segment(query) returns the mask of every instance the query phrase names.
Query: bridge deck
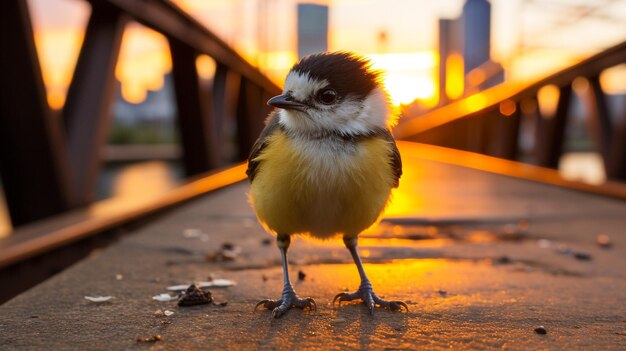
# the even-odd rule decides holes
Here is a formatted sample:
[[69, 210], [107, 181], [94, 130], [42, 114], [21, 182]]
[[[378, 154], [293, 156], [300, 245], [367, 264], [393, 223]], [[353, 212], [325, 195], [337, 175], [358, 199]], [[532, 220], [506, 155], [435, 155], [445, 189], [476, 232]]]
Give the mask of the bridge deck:
[[[247, 184], [242, 183], [215, 192], [176, 209], [0, 307], [0, 345], [9, 349], [122, 349], [152, 347], [159, 349], [373, 349], [454, 348], [483, 349], [624, 349], [626, 345], [626, 272], [624, 268], [626, 241], [624, 234], [625, 202], [419, 158], [405, 153], [405, 177], [387, 216], [404, 219], [384, 223], [362, 237], [361, 248], [369, 274], [379, 295], [408, 302], [410, 313], [379, 311], [371, 318], [359, 303], [335, 309], [328, 303], [337, 292], [358, 287], [358, 276], [347, 252], [338, 240], [326, 242], [295, 240], [290, 251], [292, 276], [298, 293], [315, 298], [319, 307], [315, 315], [296, 310], [274, 322], [267, 311], [252, 313], [252, 307], [261, 298], [277, 297], [282, 287], [279, 254], [275, 247], [262, 242], [269, 237], [257, 223], [246, 201]], [[234, 287], [211, 290], [217, 302], [228, 302], [228, 306], [177, 307], [175, 302], [155, 302], [150, 297], [166, 291], [167, 286], [205, 279], [210, 275], [237, 281]], [[241, 254], [231, 261], [215, 262], [206, 258], [227, 242], [241, 247]], [[613, 248], [600, 248], [595, 239], [601, 232], [611, 236]], [[85, 296], [111, 295], [115, 298], [103, 304], [90, 303]], [[138, 344], [136, 338], [162, 337], [156, 344]], [[548, 334], [538, 335], [533, 330], [543, 324]], [[303, 282], [296, 279], [299, 269], [307, 274]], [[155, 311], [161, 310], [174, 311], [169, 317]]]

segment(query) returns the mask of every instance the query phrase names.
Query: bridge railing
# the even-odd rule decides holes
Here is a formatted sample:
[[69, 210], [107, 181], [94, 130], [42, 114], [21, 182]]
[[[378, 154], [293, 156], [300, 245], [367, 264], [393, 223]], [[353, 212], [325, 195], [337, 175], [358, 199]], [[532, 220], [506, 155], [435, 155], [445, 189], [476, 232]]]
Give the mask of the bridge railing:
[[[560, 158], [563, 154], [566, 129], [572, 121], [571, 110], [573, 95], [573, 83], [580, 82], [585, 85], [584, 94], [587, 133], [594, 144], [594, 148], [602, 158], [607, 179], [611, 180], [626, 181], [626, 111], [611, 111], [606, 94], [600, 85], [600, 75], [604, 70], [626, 62], [626, 41], [557, 73], [529, 84], [504, 84], [469, 96], [421, 116], [409, 116], [396, 128], [395, 133], [398, 138], [465, 150], [516, 161], [522, 161], [549, 168], [558, 168]], [[541, 89], [548, 86], [557, 92], [553, 111], [547, 113], [538, 108], [538, 97]], [[530, 134], [534, 140], [530, 152], [522, 153], [521, 138]], [[531, 130], [519, 130], [528, 125]]]
[[[61, 111], [53, 111], [48, 105], [33, 36], [33, 31], [26, 0], [10, 0], [0, 2], [0, 146], [0, 173], [13, 227], [90, 204], [94, 199], [95, 188], [102, 161], [100, 157], [112, 115], [115, 81], [114, 73], [125, 25], [130, 20], [136, 21], [164, 35], [169, 42], [177, 110], [177, 122], [181, 139], [182, 159], [187, 176], [193, 176], [221, 167], [220, 150], [225, 145], [220, 128], [228, 118], [236, 125], [237, 160], [244, 159], [263, 126], [263, 120], [269, 111], [264, 102], [281, 90], [219, 38], [171, 2], [163, 0], [89, 0], [92, 10], [65, 104]], [[195, 61], [199, 53], [213, 57], [217, 65], [212, 87], [208, 90], [200, 81]]]

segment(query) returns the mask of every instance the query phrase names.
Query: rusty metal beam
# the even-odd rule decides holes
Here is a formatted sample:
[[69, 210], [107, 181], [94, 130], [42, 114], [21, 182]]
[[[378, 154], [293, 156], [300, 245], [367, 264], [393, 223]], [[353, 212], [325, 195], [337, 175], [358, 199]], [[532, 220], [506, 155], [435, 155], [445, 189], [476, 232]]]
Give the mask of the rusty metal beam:
[[13, 226], [19, 226], [69, 209], [67, 162], [65, 155], [61, 128], [48, 106], [27, 5], [25, 0], [0, 1], [0, 59], [0, 172], [11, 219]]
[[83, 44], [78, 59], [63, 111], [71, 165], [73, 203], [77, 205], [84, 205], [94, 200], [95, 187], [100, 168], [100, 151], [108, 135], [108, 129], [111, 118], [115, 84], [114, 72], [120, 48], [124, 28], [127, 18], [116, 8], [104, 2], [93, 2], [92, 13], [88, 23]]
[[234, 144], [236, 128], [236, 117], [238, 102], [241, 77], [238, 73], [228, 70], [227, 66], [218, 63], [213, 83], [213, 89], [212, 89], [214, 105], [214, 113], [219, 131], [218, 136], [218, 141], [221, 146], [220, 160], [226, 164], [234, 162], [236, 158], [234, 154], [235, 145]]
[[589, 77], [589, 92], [587, 101], [590, 109], [588, 112], [588, 127], [591, 131], [590, 135], [597, 147], [605, 162], [605, 166], [608, 160], [610, 147], [613, 141], [612, 128], [612, 123], [610, 114], [605, 95], [600, 85], [599, 76]]
[[549, 168], [558, 168], [560, 158], [563, 148], [563, 143], [567, 121], [569, 113], [570, 103], [572, 91], [571, 85], [568, 84], [560, 88], [560, 92], [556, 109], [554, 116], [540, 116], [537, 126], [537, 139], [535, 152], [537, 165]]
[[[154, 0], [105, 0], [122, 10], [139, 22], [161, 33], [170, 38], [176, 39], [194, 48], [199, 52], [209, 55], [219, 63], [226, 65], [231, 70], [244, 76], [258, 86], [272, 93], [276, 93], [281, 90], [265, 76], [238, 54], [224, 42], [189, 15], [183, 11], [170, 1]], [[91, 0], [93, 4], [104, 0]]]
[[518, 103], [514, 112], [509, 117], [498, 113], [497, 117], [492, 126], [489, 143], [489, 150], [488, 155], [503, 158], [510, 160], [515, 160], [518, 154], [519, 132], [521, 121], [521, 111]]
[[240, 84], [237, 112], [237, 139], [238, 151], [237, 156], [239, 160], [246, 160], [253, 144], [263, 128], [264, 124], [264, 119], [263, 110], [259, 108], [261, 104], [265, 103], [262, 99], [262, 89], [243, 77]]
[[[612, 142], [608, 151], [608, 156], [606, 166], [607, 178], [626, 181], [626, 111], [623, 111], [621, 118], [616, 121], [613, 127], [612, 136]], [[622, 96], [622, 99], [626, 100], [626, 96]]]
[[216, 134], [216, 129], [211, 107], [203, 102], [211, 99], [211, 95], [201, 87], [196, 64], [197, 52], [186, 44], [170, 37], [169, 42], [172, 59], [172, 68], [177, 108], [177, 116], [183, 152], [183, 159], [187, 176], [191, 176], [208, 171], [216, 167], [218, 163], [219, 153]]
[[515, 102], [520, 102], [525, 99], [531, 99], [535, 97], [539, 89], [547, 85], [565, 86], [570, 84], [578, 77], [596, 77], [606, 68], [626, 62], [626, 41], [584, 60], [579, 63], [530, 83], [507, 83], [491, 88], [479, 93], [485, 102], [480, 109], [468, 109], [470, 96], [422, 115], [416, 116], [409, 116], [396, 128], [395, 135], [401, 139], [409, 139], [413, 136], [422, 132], [457, 120], [480, 115], [487, 111], [498, 107], [499, 103], [506, 100], [511, 100]]

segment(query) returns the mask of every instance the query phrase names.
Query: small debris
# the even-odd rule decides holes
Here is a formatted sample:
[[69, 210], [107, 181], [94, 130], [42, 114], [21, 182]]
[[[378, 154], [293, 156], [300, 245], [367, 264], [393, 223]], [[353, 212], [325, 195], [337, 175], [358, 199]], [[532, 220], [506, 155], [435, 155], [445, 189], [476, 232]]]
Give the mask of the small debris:
[[564, 245], [558, 245], [554, 250], [555, 253], [562, 255], [570, 255], [572, 254], [572, 250], [571, 248]]
[[151, 337], [145, 338], [138, 337], [136, 340], [137, 343], [151, 343], [159, 341], [163, 340], [161, 339], [163, 338], [159, 335], [156, 335]]
[[186, 238], [196, 238], [203, 234], [201, 230], [194, 228], [188, 228], [183, 231], [183, 236]]
[[518, 221], [517, 226], [519, 230], [526, 231], [529, 229], [530, 225], [530, 221], [527, 219], [523, 219]]
[[223, 302], [216, 304], [221, 307], [223, 307], [227, 306], [228, 302]]
[[544, 326], [540, 326], [534, 329], [534, 330], [536, 334], [544, 335], [547, 334], [547, 331]]
[[592, 259], [592, 257], [590, 254], [583, 252], [578, 251], [573, 253], [574, 258], [578, 259], [576, 260], [588, 261]]
[[92, 302], [97, 303], [107, 302], [113, 298], [113, 296], [94, 296], [96, 297], [88, 296], [84, 296], [84, 298]]
[[170, 294], [166, 293], [161, 293], [161, 294], [153, 296], [152, 299], [161, 302], [167, 302], [174, 301], [178, 300], [179, 296], [180, 295], [171, 296]]
[[[195, 283], [199, 288], [212, 288], [210, 287], [219, 288], [224, 288], [234, 286], [238, 284], [234, 281], [226, 279], [214, 279], [210, 281], [200, 282]], [[188, 284], [184, 285], [176, 285], [167, 287], [167, 290], [172, 291], [183, 291], [189, 288], [191, 286]], [[195, 284], [190, 284], [193, 285]]]
[[612, 245], [612, 243], [609, 236], [605, 234], [599, 234], [596, 239], [596, 243], [601, 247], [606, 249], [611, 247]]
[[162, 310], [156, 310], [154, 313], [155, 316], [159, 317], [164, 315], [164, 314]]
[[173, 311], [165, 310], [163, 313], [164, 315], [168, 317], [174, 314], [174, 312]]
[[515, 225], [510, 224], [504, 226], [500, 233], [498, 233], [498, 236], [500, 240], [509, 241], [518, 241], [523, 239], [527, 236], [526, 235], [525, 231], [521, 230], [520, 230], [519, 226], [515, 226]]
[[509, 257], [505, 255], [506, 256], [502, 256], [496, 259], [495, 263], [504, 265], [507, 264], [511, 264], [512, 262], [512, 261]]
[[272, 241], [270, 238], [266, 238], [261, 241], [262, 245], [267, 246], [271, 245]]
[[210, 304], [213, 300], [210, 292], [202, 290], [195, 284], [191, 284], [187, 289], [181, 296], [178, 302], [178, 306], [184, 307], [205, 304]]
[[445, 297], [447, 296], [447, 291], [440, 289], [436, 292], [438, 292], [440, 296]]
[[268, 277], [264, 274], [263, 273], [261, 277], [263, 282], [266, 282], [268, 279]]
[[300, 281], [304, 281], [306, 278], [306, 273], [305, 273], [301, 270], [299, 270], [298, 273], [298, 280]]
[[115, 279], [119, 281], [122, 280], [123, 280], [123, 275], [121, 274], [116, 274]]
[[544, 239], [539, 239], [537, 242], [538, 247], [542, 249], [546, 249], [551, 247], [552, 243], [550, 240]]
[[227, 243], [223, 243], [221, 249], [215, 253], [211, 253], [206, 256], [206, 260], [212, 262], [232, 261], [236, 259], [242, 251], [241, 247], [235, 245], [231, 243], [225, 242]]

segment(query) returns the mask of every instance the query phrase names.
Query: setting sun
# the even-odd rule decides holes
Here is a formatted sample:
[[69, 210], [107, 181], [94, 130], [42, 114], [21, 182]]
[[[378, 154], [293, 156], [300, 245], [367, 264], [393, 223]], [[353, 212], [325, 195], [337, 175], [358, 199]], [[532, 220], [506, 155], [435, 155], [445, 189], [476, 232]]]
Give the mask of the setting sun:
[[394, 105], [408, 104], [416, 100], [419, 100], [428, 106], [434, 106], [437, 102], [436, 74], [437, 60], [437, 53], [433, 51], [421, 51], [423, 52], [405, 53], [373, 54], [366, 56], [371, 60], [373, 68], [382, 71], [383, 75], [384, 84]]

